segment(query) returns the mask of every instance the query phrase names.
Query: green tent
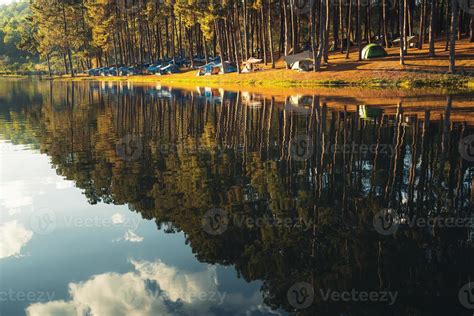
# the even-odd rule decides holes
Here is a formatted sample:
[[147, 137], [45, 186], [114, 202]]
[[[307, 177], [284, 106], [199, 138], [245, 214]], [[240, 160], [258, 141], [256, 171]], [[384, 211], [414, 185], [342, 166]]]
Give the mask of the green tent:
[[372, 119], [377, 118], [382, 116], [383, 112], [384, 111], [380, 108], [376, 107], [370, 107], [365, 105], [361, 105], [359, 108], [359, 117], [363, 119]]
[[372, 58], [380, 57], [384, 57], [388, 55], [384, 48], [382, 46], [375, 44], [370, 44], [366, 46], [365, 46], [363, 50], [362, 51], [362, 57], [364, 60]]

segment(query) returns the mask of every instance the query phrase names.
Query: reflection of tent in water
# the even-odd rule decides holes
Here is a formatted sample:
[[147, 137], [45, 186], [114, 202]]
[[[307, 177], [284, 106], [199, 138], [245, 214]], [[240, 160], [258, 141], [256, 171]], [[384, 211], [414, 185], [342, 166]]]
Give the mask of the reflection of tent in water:
[[200, 86], [196, 87], [197, 93], [199, 96], [204, 96], [205, 94], [205, 89], [202, 87], [198, 87]]
[[222, 101], [222, 97], [224, 93], [224, 90], [222, 89], [215, 89], [208, 87], [204, 88], [205, 91], [204, 94], [207, 100], [211, 101], [212, 102], [218, 102]]
[[311, 96], [295, 95], [294, 95], [287, 98], [285, 104], [285, 111], [292, 113], [290, 114], [299, 115], [309, 115], [311, 111], [311, 107], [312, 103], [313, 100]]
[[150, 95], [159, 99], [171, 99], [172, 97], [172, 91], [166, 88], [154, 89], [156, 88], [151, 88], [149, 91]]
[[313, 55], [311, 51], [308, 50], [298, 54], [290, 55], [284, 57], [285, 63], [294, 70], [304, 71], [308, 71], [313, 68], [312, 58], [313, 60]]
[[372, 119], [380, 117], [383, 113], [383, 111], [381, 108], [375, 107], [370, 107], [365, 105], [361, 105], [359, 108], [359, 116], [364, 119]]
[[366, 46], [365, 46], [362, 51], [362, 57], [365, 61], [366, 60], [371, 58], [384, 57], [388, 55], [384, 48], [382, 46], [375, 44], [370, 44]]
[[262, 70], [259, 68], [255, 68], [255, 66], [254, 65], [262, 62], [262, 59], [259, 59], [252, 57], [247, 60], [248, 61], [243, 62], [244, 69], [243, 67], [242, 73], [252, 72], [258, 70]]
[[259, 108], [263, 105], [262, 104], [261, 96], [255, 94], [251, 94], [248, 92], [242, 92], [242, 104], [246, 105], [246, 106], [255, 108]]

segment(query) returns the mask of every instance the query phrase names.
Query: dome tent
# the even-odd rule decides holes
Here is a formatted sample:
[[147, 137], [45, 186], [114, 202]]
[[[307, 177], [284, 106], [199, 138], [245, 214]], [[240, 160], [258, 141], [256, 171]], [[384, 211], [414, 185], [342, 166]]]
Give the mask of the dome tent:
[[382, 46], [375, 44], [370, 44], [366, 46], [365, 46], [363, 50], [362, 51], [362, 58], [365, 60], [372, 58], [380, 57], [384, 57], [388, 55], [384, 48]]

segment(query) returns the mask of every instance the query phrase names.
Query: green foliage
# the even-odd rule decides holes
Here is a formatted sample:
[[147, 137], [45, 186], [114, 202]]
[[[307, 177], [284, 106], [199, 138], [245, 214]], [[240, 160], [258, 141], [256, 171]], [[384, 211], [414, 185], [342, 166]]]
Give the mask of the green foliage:
[[31, 13], [28, 0], [22, 0], [22, 1], [0, 6], [0, 72], [29, 71], [33, 70], [34, 64], [38, 61], [32, 38], [28, 39], [32, 32], [32, 26], [31, 21], [27, 19]]

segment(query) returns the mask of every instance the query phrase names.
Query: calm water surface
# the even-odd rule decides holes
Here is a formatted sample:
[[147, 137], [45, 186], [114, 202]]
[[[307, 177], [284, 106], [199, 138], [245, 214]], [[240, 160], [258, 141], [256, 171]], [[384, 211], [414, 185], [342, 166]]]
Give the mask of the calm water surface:
[[474, 235], [473, 214], [474, 192], [474, 94], [443, 95], [432, 93], [394, 98], [381, 91], [366, 92], [338, 90], [279, 96], [205, 88], [185, 90], [120, 83], [59, 83], [0, 80], [0, 315], [349, 315], [474, 315]]

